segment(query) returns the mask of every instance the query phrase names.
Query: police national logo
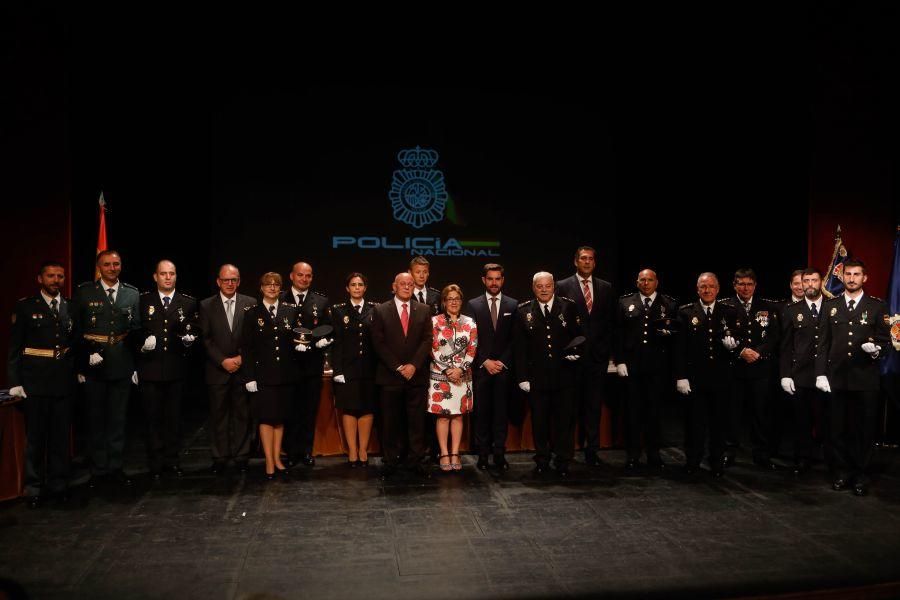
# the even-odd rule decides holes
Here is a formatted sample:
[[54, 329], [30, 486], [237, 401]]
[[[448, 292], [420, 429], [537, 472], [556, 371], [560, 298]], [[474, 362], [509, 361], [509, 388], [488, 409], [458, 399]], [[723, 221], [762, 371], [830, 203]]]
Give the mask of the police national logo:
[[389, 195], [395, 219], [418, 229], [428, 224], [441, 221], [444, 217], [444, 210], [448, 197], [442, 171], [434, 168], [439, 156], [436, 151], [417, 147], [413, 149], [401, 150], [396, 157], [404, 168], [394, 171]]

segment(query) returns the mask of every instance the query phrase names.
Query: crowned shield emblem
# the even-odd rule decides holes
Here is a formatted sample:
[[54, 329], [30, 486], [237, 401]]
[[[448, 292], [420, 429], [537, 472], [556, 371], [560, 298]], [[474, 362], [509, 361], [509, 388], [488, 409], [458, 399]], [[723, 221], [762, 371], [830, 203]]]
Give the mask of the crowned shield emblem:
[[448, 197], [442, 171], [434, 168], [439, 156], [436, 151], [417, 147], [413, 149], [401, 150], [396, 157], [404, 168], [394, 171], [389, 195], [395, 219], [418, 229], [431, 223], [441, 221], [444, 217], [444, 210]]

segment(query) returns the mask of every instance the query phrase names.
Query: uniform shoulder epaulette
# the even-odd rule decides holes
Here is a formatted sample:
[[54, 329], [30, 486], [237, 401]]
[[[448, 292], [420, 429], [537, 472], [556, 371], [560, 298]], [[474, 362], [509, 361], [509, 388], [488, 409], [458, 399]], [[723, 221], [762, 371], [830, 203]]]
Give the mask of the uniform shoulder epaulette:
[[81, 288], [91, 286], [93, 286], [98, 283], [95, 281], [88, 281], [80, 284], [76, 287]]
[[631, 292], [624, 294], [619, 297], [620, 299], [624, 299], [634, 295], [636, 293], [634, 292]]
[[340, 302], [342, 303], [337, 303], [332, 306], [334, 308], [341, 308], [347, 305], [347, 303], [345, 302]]
[[677, 300], [673, 297], [670, 296], [666, 294], [660, 294], [661, 297], [674, 304], [677, 304]]
[[439, 294], [441, 293], [440, 290], [437, 289], [433, 287], [428, 287], [425, 289], [433, 291]]
[[256, 308], [257, 305], [255, 304], [253, 305], [247, 306], [243, 309], [245, 313], [246, 312], [254, 308]]
[[574, 301], [567, 297], [561, 295], [557, 295], [556, 297], [569, 302], [574, 302]]
[[882, 299], [871, 295], [869, 295], [869, 298], [875, 301], [880, 302], [885, 302]]
[[150, 294], [150, 291], [140, 292], [140, 296], [145, 296]]
[[[17, 302], [23, 302], [28, 300], [33, 297], [31, 297], [25, 296], [27, 297], [23, 297], [17, 300]], [[40, 298], [34, 297], [36, 301], [37, 300]]]
[[834, 296], [830, 298], [824, 297], [823, 300], [823, 304], [829, 303], [833, 303], [842, 300], [841, 295], [837, 296]]
[[135, 291], [138, 291], [138, 288], [130, 284], [124, 282], [120, 282], [120, 284], [122, 287], [131, 289]]
[[373, 307], [377, 306], [378, 303], [371, 301], [365, 301], [365, 305]]
[[187, 298], [191, 300], [196, 300], [196, 298], [188, 294], [180, 292], [178, 292], [178, 294]]
[[732, 298], [727, 298], [722, 300], [718, 300], [718, 303], [730, 308], [737, 308]]
[[518, 305], [518, 308], [524, 307], [532, 304], [533, 300], [527, 300], [522, 302], [521, 301]]
[[311, 291], [312, 294], [319, 296], [323, 298], [327, 298], [327, 295], [321, 292], [317, 291]]
[[693, 306], [694, 302], [690, 302], [679, 306], [679, 310], [685, 310]]
[[768, 303], [775, 304], [781, 303], [784, 301], [775, 300], [767, 298], [761, 298], [763, 301]]

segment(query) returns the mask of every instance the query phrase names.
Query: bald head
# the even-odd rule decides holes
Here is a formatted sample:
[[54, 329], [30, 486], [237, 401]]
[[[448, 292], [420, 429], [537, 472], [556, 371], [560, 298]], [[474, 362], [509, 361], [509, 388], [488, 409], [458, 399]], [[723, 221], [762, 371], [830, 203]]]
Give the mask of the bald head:
[[412, 275], [408, 272], [401, 272], [396, 275], [392, 285], [392, 289], [395, 296], [400, 300], [405, 302], [411, 299], [414, 287], [414, 280]]
[[293, 288], [301, 292], [306, 292], [309, 288], [313, 279], [313, 270], [310, 264], [303, 262], [298, 262], [293, 265], [290, 277]]
[[651, 269], [644, 269], [639, 272], [637, 280], [637, 286], [639, 290], [644, 296], [649, 297], [657, 290], [658, 284], [658, 280], [656, 272]]
[[168, 260], [162, 260], [157, 263], [155, 272], [152, 277], [156, 283], [158, 291], [167, 295], [174, 291], [177, 277], [176, 268], [173, 262]]

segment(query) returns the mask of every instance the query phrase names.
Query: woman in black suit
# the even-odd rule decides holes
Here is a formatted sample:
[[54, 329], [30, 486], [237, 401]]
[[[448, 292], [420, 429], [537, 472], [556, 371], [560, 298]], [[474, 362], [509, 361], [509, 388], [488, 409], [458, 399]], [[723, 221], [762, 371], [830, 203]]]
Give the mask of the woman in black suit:
[[260, 280], [262, 302], [245, 310], [242, 331], [242, 370], [245, 380], [245, 387], [251, 394], [251, 411], [255, 420], [259, 422], [260, 439], [265, 456], [265, 472], [268, 480], [274, 479], [276, 471], [285, 477], [287, 470], [281, 459], [281, 450], [284, 428], [283, 424], [290, 414], [290, 406], [298, 376], [296, 365], [291, 356], [295, 349], [293, 329], [298, 323], [298, 311], [296, 305], [278, 300], [283, 278], [277, 273], [270, 272], [263, 275]]
[[348, 447], [348, 463], [351, 467], [368, 466], [367, 450], [374, 418], [375, 392], [374, 377], [377, 358], [373, 353], [369, 327], [372, 317], [371, 312], [375, 304], [364, 300], [368, 280], [363, 274], [354, 272], [346, 278], [346, 289], [350, 296], [349, 302], [337, 304], [331, 307], [331, 317], [334, 328], [334, 344], [332, 348], [332, 361], [335, 399], [335, 407], [342, 411], [342, 424]]

